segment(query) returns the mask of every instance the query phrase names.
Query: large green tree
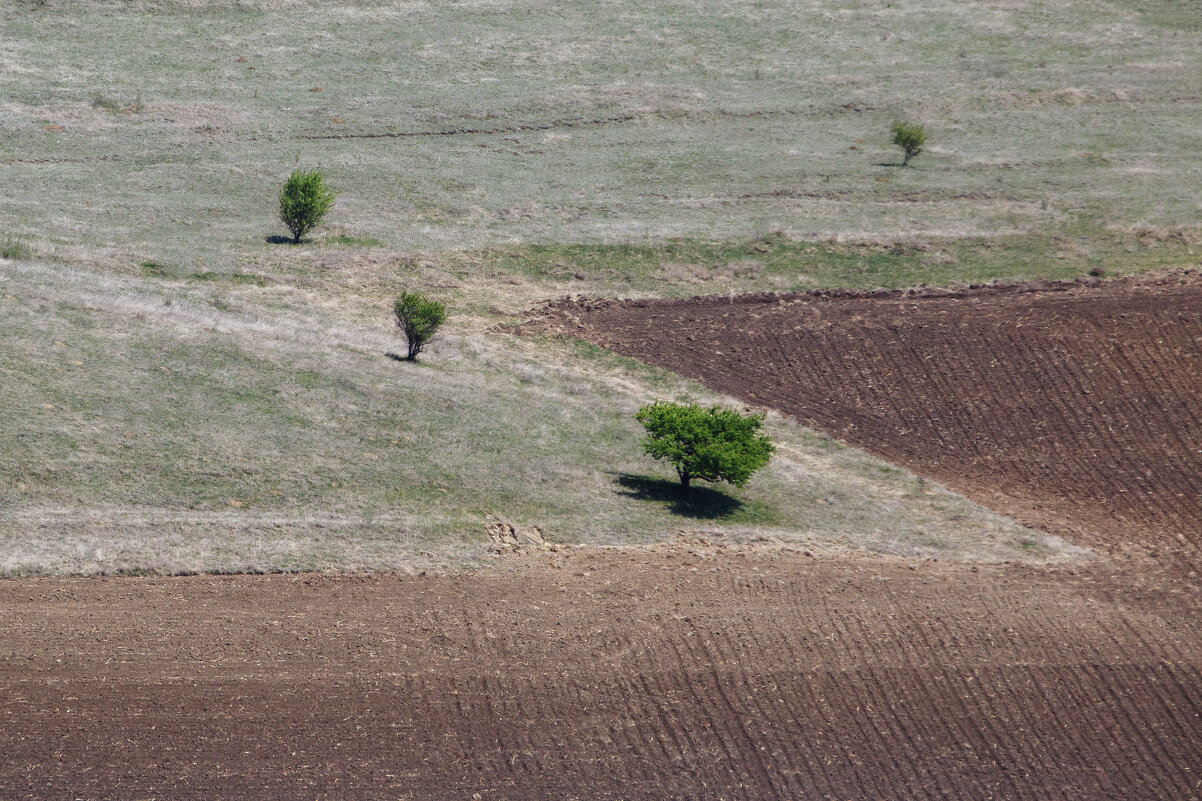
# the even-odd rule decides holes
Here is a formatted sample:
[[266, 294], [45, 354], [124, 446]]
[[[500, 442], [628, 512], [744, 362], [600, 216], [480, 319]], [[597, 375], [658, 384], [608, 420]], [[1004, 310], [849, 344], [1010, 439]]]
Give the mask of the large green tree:
[[635, 416], [648, 432], [643, 444], [646, 453], [656, 459], [668, 459], [676, 469], [683, 488], [687, 491], [693, 478], [714, 482], [725, 481], [740, 486], [744, 486], [752, 474], [766, 465], [775, 449], [767, 436], [760, 433], [764, 418], [762, 414], [744, 415], [715, 405], [707, 409], [695, 404], [657, 402], [640, 409]]

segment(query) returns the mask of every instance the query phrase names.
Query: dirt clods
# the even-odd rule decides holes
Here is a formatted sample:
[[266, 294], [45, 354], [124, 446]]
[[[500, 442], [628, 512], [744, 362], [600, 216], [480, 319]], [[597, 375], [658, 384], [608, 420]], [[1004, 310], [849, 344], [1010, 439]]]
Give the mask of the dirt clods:
[[558, 550], [558, 546], [547, 541], [538, 526], [516, 526], [505, 521], [497, 520], [485, 524], [485, 530], [491, 542], [490, 549], [493, 553], [505, 553], [524, 550], [540, 551], [545, 550]]

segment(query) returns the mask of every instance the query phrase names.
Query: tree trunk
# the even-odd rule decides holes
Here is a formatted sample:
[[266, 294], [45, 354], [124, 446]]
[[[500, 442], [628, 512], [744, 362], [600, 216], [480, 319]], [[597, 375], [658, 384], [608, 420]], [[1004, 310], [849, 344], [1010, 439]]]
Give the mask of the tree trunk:
[[688, 492], [690, 488], [691, 475], [688, 473], [678, 471], [683, 491]]

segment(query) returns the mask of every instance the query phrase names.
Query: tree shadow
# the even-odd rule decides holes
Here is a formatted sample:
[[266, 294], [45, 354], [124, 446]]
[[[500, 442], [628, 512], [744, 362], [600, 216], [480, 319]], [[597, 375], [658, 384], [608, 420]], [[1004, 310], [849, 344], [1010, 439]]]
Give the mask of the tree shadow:
[[270, 235], [265, 237], [265, 241], [270, 244], [296, 244], [292, 237], [280, 235]]
[[384, 355], [393, 361], [407, 363], [414, 362], [417, 360], [410, 359], [406, 356], [392, 352], [386, 352]]
[[717, 519], [727, 517], [741, 510], [744, 506], [743, 502], [724, 492], [708, 487], [693, 486], [686, 492], [678, 481], [651, 476], [619, 473], [615, 477], [615, 483], [621, 487], [618, 494], [638, 500], [665, 503], [672, 514], [695, 519]]

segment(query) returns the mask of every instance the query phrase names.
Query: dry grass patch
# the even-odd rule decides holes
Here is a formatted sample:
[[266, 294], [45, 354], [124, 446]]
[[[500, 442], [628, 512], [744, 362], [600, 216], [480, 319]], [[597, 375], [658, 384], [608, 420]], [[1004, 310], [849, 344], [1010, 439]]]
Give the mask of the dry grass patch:
[[[326, 293], [108, 275], [33, 262], [5, 270], [0, 325], [0, 399], [12, 422], [0, 434], [0, 568], [9, 573], [388, 568], [477, 563], [484, 555], [483, 523], [490, 516], [540, 528], [555, 542], [646, 543], [687, 527], [738, 538], [764, 536], [824, 547], [988, 559], [1026, 558], [1013, 543], [1031, 534], [942, 490], [915, 493], [915, 479], [776, 417], [769, 423], [782, 455], [744, 491], [713, 490], [718, 505], [682, 506], [660, 491], [666, 480], [641, 451], [633, 411], [652, 397], [717, 400], [698, 386], [577, 342], [540, 342], [461, 330], [435, 340], [424, 363], [401, 365], [386, 356], [402, 348], [383, 307], [375, 318], [353, 298], [338, 304]], [[1072, 556], [1060, 543], [1031, 558]]]
[[[320, 167], [347, 190], [330, 224], [364, 225], [356, 234], [407, 252], [492, 247], [532, 241], [618, 243], [669, 237], [741, 239], [778, 227], [794, 238], [1053, 234], [1065, 224], [1174, 225], [1196, 215], [1196, 199], [1173, 188], [1198, 184], [1193, 158], [1201, 35], [1179, 3], [1081, 0], [1039, 7], [1039, 26], [1030, 25], [1031, 7], [1007, 8], [991, 2], [861, 4], [663, 5], [564, 3], [279, 3], [154, 3], [26, 5], [9, 11], [0, 46], [15, 68], [0, 72], [7, 126], [0, 161], [16, 160], [3, 210], [13, 229], [66, 247], [134, 243], [159, 260], [200, 259], [211, 269], [227, 269], [274, 231], [267, 207], [274, 186], [297, 165]], [[891, 119], [912, 111], [931, 131], [929, 159], [903, 175], [880, 165], [893, 159], [887, 136]], [[83, 203], [75, 185], [106, 185], [106, 204]], [[384, 57], [396, 65], [387, 75], [373, 69]]]

